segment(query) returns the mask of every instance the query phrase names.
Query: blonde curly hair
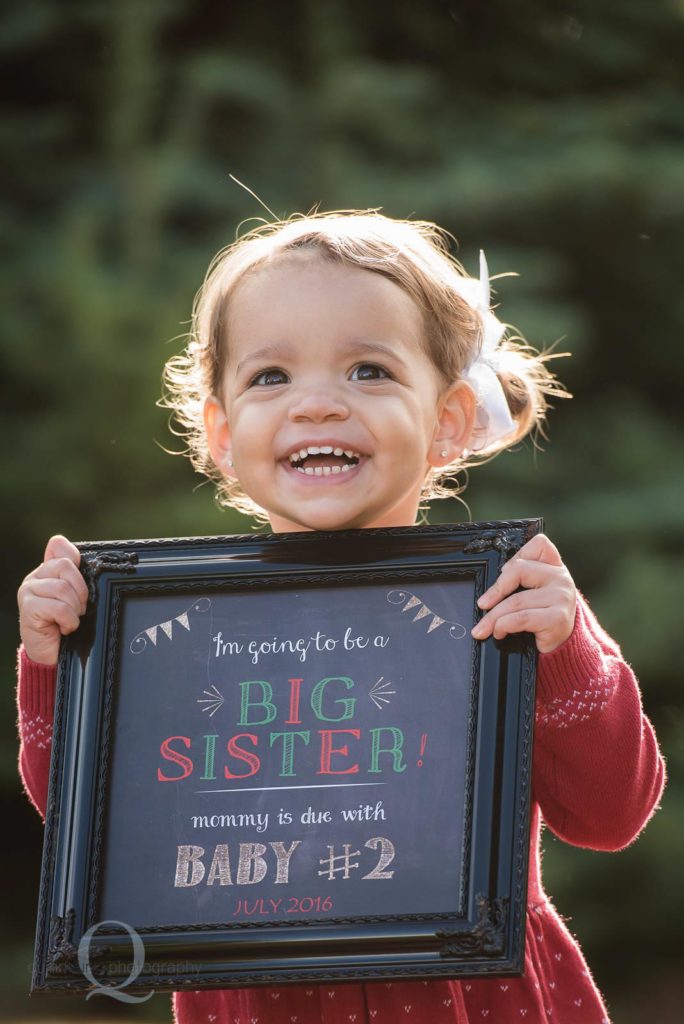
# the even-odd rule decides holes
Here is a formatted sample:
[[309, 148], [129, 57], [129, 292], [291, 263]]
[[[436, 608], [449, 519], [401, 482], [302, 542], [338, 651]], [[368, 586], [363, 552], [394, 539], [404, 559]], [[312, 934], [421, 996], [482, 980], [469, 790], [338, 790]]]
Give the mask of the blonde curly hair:
[[[212, 459], [205, 435], [203, 408], [208, 395], [220, 396], [229, 345], [228, 310], [238, 283], [264, 266], [294, 253], [311, 252], [323, 259], [383, 275], [401, 287], [422, 311], [425, 328], [425, 348], [446, 387], [455, 381], [477, 356], [481, 348], [483, 326], [480, 315], [463, 297], [458, 284], [469, 277], [450, 251], [450, 235], [432, 222], [392, 219], [375, 210], [320, 212], [259, 224], [215, 256], [195, 300], [186, 350], [168, 360], [163, 373], [164, 393], [160, 404], [172, 410], [172, 430], [186, 440], [186, 452], [196, 470], [216, 482], [218, 502], [262, 519], [266, 514], [242, 489], [238, 480], [225, 478]], [[569, 397], [546, 364], [553, 355], [539, 353], [517, 336], [506, 334], [497, 349], [497, 372], [516, 428], [515, 432], [492, 445], [428, 472], [423, 489], [423, 499], [453, 496], [456, 490], [444, 486], [445, 479], [514, 445], [534, 429], [542, 429], [550, 396]]]

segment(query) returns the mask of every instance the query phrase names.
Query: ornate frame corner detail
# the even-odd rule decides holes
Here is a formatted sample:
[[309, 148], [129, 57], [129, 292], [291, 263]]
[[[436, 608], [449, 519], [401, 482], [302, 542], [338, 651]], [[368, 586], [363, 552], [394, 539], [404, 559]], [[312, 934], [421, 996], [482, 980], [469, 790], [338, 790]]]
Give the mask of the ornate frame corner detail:
[[483, 535], [472, 540], [465, 544], [463, 551], [467, 554], [478, 554], [491, 550], [495, 550], [502, 556], [504, 560], [508, 560], [519, 548], [519, 531], [513, 528], [505, 529], [488, 530]]
[[98, 577], [105, 571], [114, 571], [129, 574], [134, 573], [140, 557], [136, 551], [110, 551], [99, 551], [83, 552], [80, 568], [88, 587], [89, 602], [94, 603], [96, 599], [96, 586]]
[[49, 976], [70, 973], [78, 969], [77, 949], [72, 942], [72, 938], [75, 921], [75, 910], [71, 907], [63, 918], [57, 915], [51, 917], [48, 946], [46, 961], [46, 972]]
[[479, 920], [471, 931], [437, 931], [436, 936], [444, 942], [439, 952], [441, 957], [476, 956], [496, 957], [501, 955], [505, 947], [505, 935], [508, 918], [508, 898], [496, 898], [493, 902], [481, 892], [476, 897]]

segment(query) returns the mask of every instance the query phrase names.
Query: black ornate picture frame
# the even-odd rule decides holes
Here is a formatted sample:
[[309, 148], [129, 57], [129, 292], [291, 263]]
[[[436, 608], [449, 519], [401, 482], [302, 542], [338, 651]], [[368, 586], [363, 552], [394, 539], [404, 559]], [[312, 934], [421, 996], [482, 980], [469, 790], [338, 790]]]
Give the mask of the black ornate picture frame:
[[541, 529], [540, 519], [456, 525], [299, 534], [84, 543], [79, 546], [91, 600], [80, 629], [62, 642], [33, 975], [33, 992], [77, 992], [109, 987], [138, 992], [320, 982], [520, 974], [523, 967], [536, 651], [531, 635], [477, 642], [469, 634], [479, 615], [476, 600], [496, 579], [504, 562]]

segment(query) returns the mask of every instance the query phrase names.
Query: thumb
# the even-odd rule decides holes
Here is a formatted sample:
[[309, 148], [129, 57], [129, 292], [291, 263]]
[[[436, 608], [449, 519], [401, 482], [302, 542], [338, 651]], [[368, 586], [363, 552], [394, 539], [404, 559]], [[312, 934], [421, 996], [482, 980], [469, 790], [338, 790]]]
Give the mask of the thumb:
[[551, 565], [560, 566], [564, 564], [557, 548], [545, 534], [537, 534], [521, 548], [509, 561], [511, 562], [520, 558], [532, 561], [539, 561]]
[[54, 535], [49, 539], [45, 550], [44, 561], [48, 561], [52, 559], [65, 557], [71, 560], [77, 567], [80, 563], [80, 553], [77, 547], [65, 537], [61, 535]]

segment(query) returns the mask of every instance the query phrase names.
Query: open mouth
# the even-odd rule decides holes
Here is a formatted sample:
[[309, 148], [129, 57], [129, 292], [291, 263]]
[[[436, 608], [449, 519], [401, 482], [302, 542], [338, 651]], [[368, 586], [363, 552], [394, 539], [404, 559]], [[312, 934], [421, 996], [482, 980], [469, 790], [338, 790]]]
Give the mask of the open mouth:
[[361, 455], [353, 450], [329, 445], [322, 446], [308, 446], [295, 451], [289, 455], [289, 462], [296, 471], [305, 475], [325, 476], [346, 473], [359, 464]]

